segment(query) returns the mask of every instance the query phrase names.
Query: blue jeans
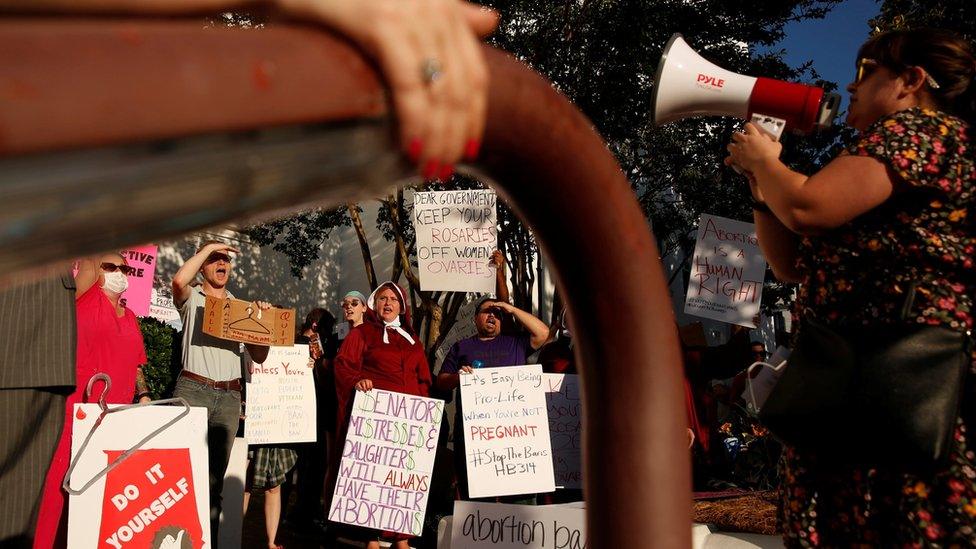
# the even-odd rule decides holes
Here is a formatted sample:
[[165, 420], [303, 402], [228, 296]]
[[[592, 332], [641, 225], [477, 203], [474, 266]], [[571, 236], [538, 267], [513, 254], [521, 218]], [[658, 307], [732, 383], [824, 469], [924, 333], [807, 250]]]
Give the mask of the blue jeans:
[[210, 501], [211, 547], [217, 547], [217, 534], [221, 509], [221, 495], [224, 477], [239, 424], [241, 409], [241, 392], [211, 388], [201, 383], [181, 376], [177, 382], [173, 396], [185, 399], [190, 406], [205, 407], [208, 411], [208, 437]]

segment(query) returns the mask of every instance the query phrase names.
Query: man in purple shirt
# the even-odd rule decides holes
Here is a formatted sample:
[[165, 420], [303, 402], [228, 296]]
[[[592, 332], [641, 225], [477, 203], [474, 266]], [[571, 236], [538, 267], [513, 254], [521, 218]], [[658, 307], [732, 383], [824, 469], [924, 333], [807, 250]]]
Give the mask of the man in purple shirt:
[[[434, 384], [443, 391], [452, 391], [459, 386], [459, 376], [471, 372], [474, 366], [485, 367], [499, 367], [523, 365], [527, 363], [527, 357], [544, 344], [549, 336], [548, 326], [535, 316], [506, 302], [487, 298], [479, 302], [474, 320], [478, 335], [457, 342], [451, 347]], [[468, 499], [464, 444], [461, 426], [462, 410], [460, 399], [457, 399], [454, 429], [454, 453], [459, 495], [463, 499]], [[501, 334], [504, 313], [509, 313], [527, 330], [528, 334], [513, 335]]]

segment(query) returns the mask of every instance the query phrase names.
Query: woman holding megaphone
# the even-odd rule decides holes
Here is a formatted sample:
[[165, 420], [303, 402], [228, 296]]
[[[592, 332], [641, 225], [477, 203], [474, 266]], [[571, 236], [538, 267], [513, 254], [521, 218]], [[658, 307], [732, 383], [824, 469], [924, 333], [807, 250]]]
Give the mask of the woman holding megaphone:
[[799, 325], [788, 367], [760, 413], [772, 431], [785, 441], [783, 526], [786, 546], [976, 546], [976, 459], [966, 430], [975, 424], [967, 414], [972, 376], [971, 336], [976, 290], [974, 217], [976, 178], [973, 126], [976, 122], [976, 60], [968, 42], [939, 30], [905, 30], [876, 35], [860, 48], [846, 122], [861, 132], [855, 143], [810, 177], [790, 170], [779, 158], [782, 146], [750, 124], [733, 137], [726, 162], [749, 173], [759, 242], [778, 280], [801, 283], [795, 311]]

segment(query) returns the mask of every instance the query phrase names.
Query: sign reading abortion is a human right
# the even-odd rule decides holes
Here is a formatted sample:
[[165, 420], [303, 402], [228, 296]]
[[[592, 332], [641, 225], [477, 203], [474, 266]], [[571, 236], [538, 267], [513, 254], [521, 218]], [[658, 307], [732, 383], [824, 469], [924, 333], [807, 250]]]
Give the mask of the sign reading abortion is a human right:
[[697, 240], [687, 290], [684, 313], [754, 328], [753, 319], [759, 312], [766, 262], [758, 244], [755, 226], [752, 224], [703, 213], [700, 219]]
[[496, 215], [496, 195], [492, 190], [475, 190], [415, 192], [413, 217], [416, 234], [418, 265], [421, 287], [425, 291], [453, 291], [491, 293], [495, 291], [495, 270], [490, 264], [491, 254], [497, 248]]
[[555, 491], [554, 473], [542, 369], [540, 365], [474, 369], [473, 373], [460, 375], [460, 392], [463, 405], [462, 425], [464, 436], [469, 493], [471, 498], [549, 492]]

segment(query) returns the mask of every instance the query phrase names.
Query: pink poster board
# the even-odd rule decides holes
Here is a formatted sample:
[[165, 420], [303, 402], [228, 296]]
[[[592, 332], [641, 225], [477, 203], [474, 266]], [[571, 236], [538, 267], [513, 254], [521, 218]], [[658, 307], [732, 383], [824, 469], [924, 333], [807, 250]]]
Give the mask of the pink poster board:
[[126, 249], [121, 251], [128, 264], [136, 270], [134, 274], [129, 277], [129, 287], [121, 296], [125, 306], [132, 310], [135, 315], [139, 317], [149, 316], [152, 290], [158, 250], [157, 246], [152, 244]]

